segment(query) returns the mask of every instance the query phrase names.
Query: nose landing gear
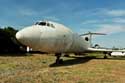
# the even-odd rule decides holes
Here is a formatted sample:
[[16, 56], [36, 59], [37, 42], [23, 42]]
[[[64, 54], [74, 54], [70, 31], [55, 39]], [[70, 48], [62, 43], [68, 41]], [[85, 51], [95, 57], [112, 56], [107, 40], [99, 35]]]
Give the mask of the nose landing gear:
[[63, 59], [60, 59], [61, 55], [61, 53], [57, 53], [56, 55], [55, 53], [56, 58], [56, 62], [54, 63], [58, 64], [62, 64], [63, 63]]

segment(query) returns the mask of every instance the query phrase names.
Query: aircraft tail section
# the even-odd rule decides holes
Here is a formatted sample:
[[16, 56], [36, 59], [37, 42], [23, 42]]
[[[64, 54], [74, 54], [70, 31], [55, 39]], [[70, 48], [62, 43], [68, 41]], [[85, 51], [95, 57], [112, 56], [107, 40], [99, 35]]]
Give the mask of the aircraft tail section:
[[89, 41], [89, 46], [91, 49], [92, 45], [92, 36], [95, 35], [107, 35], [103, 33], [95, 33], [89, 32], [87, 33], [79, 35], [82, 36], [88, 36], [84, 38], [86, 39], [84, 40]]

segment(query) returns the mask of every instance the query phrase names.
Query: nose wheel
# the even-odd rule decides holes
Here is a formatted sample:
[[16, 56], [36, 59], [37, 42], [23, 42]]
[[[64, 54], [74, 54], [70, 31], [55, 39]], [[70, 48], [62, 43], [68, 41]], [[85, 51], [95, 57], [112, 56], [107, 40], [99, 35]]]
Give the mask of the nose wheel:
[[56, 62], [54, 63], [58, 64], [62, 64], [63, 63], [63, 59], [60, 59], [61, 55], [61, 53], [57, 53], [56, 55], [55, 53], [56, 58]]

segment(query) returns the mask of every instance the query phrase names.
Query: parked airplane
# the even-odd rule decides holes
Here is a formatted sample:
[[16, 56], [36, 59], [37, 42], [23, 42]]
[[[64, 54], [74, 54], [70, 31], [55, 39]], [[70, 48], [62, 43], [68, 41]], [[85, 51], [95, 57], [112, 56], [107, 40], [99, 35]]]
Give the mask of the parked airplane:
[[91, 43], [91, 36], [95, 34], [99, 35], [103, 35], [105, 34], [97, 33], [92, 33], [90, 32], [86, 34], [82, 34], [80, 35], [71, 31], [69, 28], [61, 24], [55, 22], [49, 21], [38, 21], [40, 22], [35, 22], [37, 23], [33, 25], [25, 28], [16, 33], [16, 37], [18, 41], [25, 45], [30, 47], [34, 50], [40, 51], [48, 53], [54, 53], [57, 58], [56, 61], [56, 63], [58, 63], [63, 60], [61, 58], [60, 60], [61, 54], [65, 53], [67, 55], [71, 54], [69, 53], [80, 54], [88, 52], [101, 52], [105, 53], [104, 59], [105, 58], [107, 58], [106, 54], [111, 54], [113, 52], [125, 52], [125, 50], [116, 50], [102, 49], [92, 48]]

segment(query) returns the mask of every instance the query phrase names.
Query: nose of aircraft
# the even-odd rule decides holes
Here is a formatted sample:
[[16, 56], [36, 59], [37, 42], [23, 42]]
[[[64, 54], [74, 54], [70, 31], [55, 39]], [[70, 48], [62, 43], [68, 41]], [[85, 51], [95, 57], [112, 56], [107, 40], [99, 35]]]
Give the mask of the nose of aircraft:
[[39, 38], [41, 34], [40, 33], [39, 28], [35, 27], [34, 29], [34, 26], [29, 26], [31, 27], [26, 27], [23, 29], [17, 32], [15, 36], [18, 41], [23, 44], [27, 46], [31, 46], [30, 47], [38, 44], [36, 43], [39, 42]]
[[23, 35], [19, 32], [17, 32], [16, 35], [16, 39], [18, 40], [22, 40], [23, 39]]

